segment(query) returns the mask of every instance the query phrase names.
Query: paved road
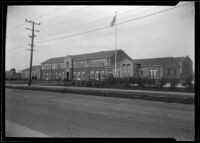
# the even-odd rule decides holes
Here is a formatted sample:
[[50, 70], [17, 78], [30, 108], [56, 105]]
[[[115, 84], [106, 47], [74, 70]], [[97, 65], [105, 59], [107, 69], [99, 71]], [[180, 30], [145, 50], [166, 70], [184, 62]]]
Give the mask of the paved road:
[[20, 135], [13, 133], [16, 128], [23, 130], [24, 129], [30, 129], [32, 133], [36, 132], [45, 136], [60, 137], [172, 137], [178, 140], [194, 140], [194, 105], [190, 105], [170, 103], [157, 102], [141, 100], [106, 97], [92, 96], [50, 92], [10, 89], [6, 89], [6, 113], [7, 129], [8, 135], [15, 136]]

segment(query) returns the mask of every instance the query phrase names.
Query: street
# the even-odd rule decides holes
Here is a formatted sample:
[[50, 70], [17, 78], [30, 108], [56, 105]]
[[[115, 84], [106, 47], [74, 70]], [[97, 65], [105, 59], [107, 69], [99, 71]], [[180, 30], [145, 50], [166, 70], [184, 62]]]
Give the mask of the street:
[[[194, 140], [194, 105], [157, 102], [153, 101], [119, 98], [84, 95], [39, 91], [24, 90], [10, 89], [6, 89], [6, 99], [5, 106], [6, 114], [6, 134], [12, 136], [23, 136], [23, 131], [20, 132], [18, 129], [25, 130], [30, 130], [30, 136], [37, 136], [64, 137], [133, 137], [131, 138], [140, 137], [151, 137], [155, 138], [162, 137], [170, 137], [180, 140]], [[17, 129], [19, 133], [14, 133]]]

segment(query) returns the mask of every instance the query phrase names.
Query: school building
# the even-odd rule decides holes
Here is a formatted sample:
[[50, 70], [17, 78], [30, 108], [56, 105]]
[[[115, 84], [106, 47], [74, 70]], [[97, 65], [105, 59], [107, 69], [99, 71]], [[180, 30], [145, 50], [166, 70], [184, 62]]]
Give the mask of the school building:
[[[32, 76], [31, 77], [35, 79], [40, 79], [41, 77], [40, 78], [41, 74], [40, 71], [41, 73], [41, 68], [40, 67], [42, 66], [38, 65], [34, 65], [36, 66], [32, 66]], [[21, 72], [21, 75], [22, 79], [29, 79], [29, 71], [30, 73], [29, 69], [31, 68], [25, 68], [27, 69], [23, 69]]]
[[[93, 53], [89, 53], [77, 55], [69, 55], [61, 57], [51, 58], [41, 63], [41, 66], [33, 66], [32, 75], [37, 77], [37, 79], [48, 80], [57, 80], [61, 79], [72, 80], [102, 80], [107, 77], [111, 76], [115, 76], [115, 49], [110, 51], [102, 51]], [[189, 56], [183, 57], [167, 57], [143, 59], [133, 59], [126, 54], [123, 50], [120, 49], [116, 51], [117, 62], [116, 67], [116, 76], [119, 77], [133, 77], [131, 76], [137, 77], [155, 79], [160, 79], [162, 78], [171, 79], [175, 78], [180, 79], [185, 79], [193, 75], [193, 63]], [[22, 78], [29, 78], [29, 69], [24, 69], [26, 70], [22, 70]]]

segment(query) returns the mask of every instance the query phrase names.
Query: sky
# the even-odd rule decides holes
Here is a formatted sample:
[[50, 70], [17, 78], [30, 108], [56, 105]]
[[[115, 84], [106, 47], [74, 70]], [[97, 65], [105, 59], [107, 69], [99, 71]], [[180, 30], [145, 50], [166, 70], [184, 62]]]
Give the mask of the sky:
[[[50, 58], [58, 57], [102, 51], [113, 50], [115, 49], [115, 39], [117, 49], [121, 49], [134, 59], [138, 59], [162, 57], [181, 57], [188, 56], [192, 59], [194, 68], [194, 2], [181, 2], [174, 6], [146, 6], [140, 5], [136, 6], [132, 5], [126, 6], [105, 5], [105, 6], [92, 5], [48, 6], [43, 5], [32, 6], [18, 5], [8, 6], [6, 30], [6, 52], [5, 67], [7, 71], [14, 67], [18, 72], [30, 66], [30, 48], [31, 38], [29, 38], [31, 31], [24, 28], [32, 28], [32, 24], [24, 21], [25, 19], [33, 21], [37, 23], [42, 23], [39, 25], [35, 25], [35, 30], [39, 30], [41, 32], [35, 32], [36, 37], [34, 39], [33, 65], [39, 65], [44, 61]], [[116, 34], [115, 32], [115, 26], [111, 27], [109, 26], [114, 16], [117, 10], [116, 26]], [[117, 40], [114, 38], [117, 33]], [[102, 30], [95, 30], [100, 28]]]

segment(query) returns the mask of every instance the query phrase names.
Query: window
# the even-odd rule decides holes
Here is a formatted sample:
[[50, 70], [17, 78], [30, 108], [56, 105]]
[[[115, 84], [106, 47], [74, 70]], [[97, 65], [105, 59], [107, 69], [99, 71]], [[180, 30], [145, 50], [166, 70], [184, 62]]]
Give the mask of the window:
[[93, 79], [94, 79], [94, 71], [91, 71], [90, 74], [90, 78]]
[[58, 79], [58, 72], [56, 72], [56, 79]]
[[81, 73], [79, 71], [77, 74], [77, 80], [80, 80], [81, 78]]
[[49, 73], [46, 73], [46, 79], [49, 80]]
[[154, 77], [153, 75], [154, 78], [157, 77], [158, 73], [158, 70], [153, 70]]
[[169, 76], [169, 71], [170, 69], [168, 67], [167, 71], [168, 69], [168, 72], [167, 72]]
[[59, 78], [61, 78], [61, 71], [59, 74]]
[[141, 71], [141, 76], [143, 76], [143, 71]]
[[52, 69], [56, 69], [55, 63], [52, 64]]
[[76, 79], [76, 72], [73, 73], [73, 78]]
[[131, 76], [131, 65], [129, 63], [127, 66], [127, 72], [128, 76]]
[[49, 75], [48, 79], [51, 79], [51, 73], [49, 73]]
[[176, 69], [174, 69], [174, 75], [176, 75]]
[[81, 76], [82, 75], [81, 79], [85, 79], [85, 72], [82, 72]]
[[113, 76], [112, 70], [108, 70], [108, 76], [111, 77]]
[[43, 73], [42, 76], [43, 79], [45, 79], [45, 73]]
[[69, 62], [66, 62], [66, 68], [69, 69]]
[[62, 72], [62, 78], [64, 78], [64, 72]]
[[64, 63], [60, 63], [60, 68], [63, 69], [64, 67]]
[[98, 80], [99, 80], [100, 75], [98, 70], [97, 72], [96, 70], [95, 79]]
[[103, 71], [101, 71], [101, 78], [105, 78], [105, 72]]

